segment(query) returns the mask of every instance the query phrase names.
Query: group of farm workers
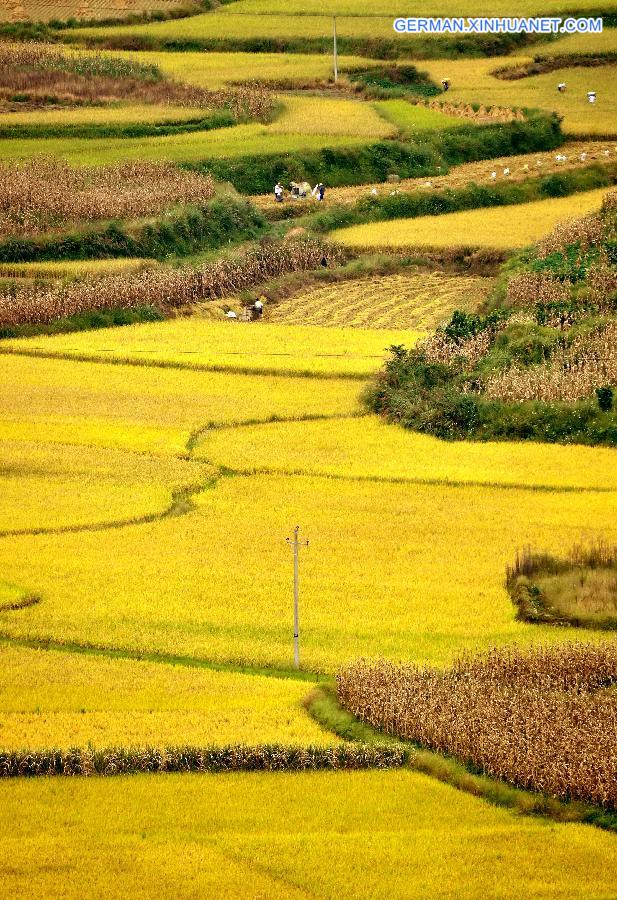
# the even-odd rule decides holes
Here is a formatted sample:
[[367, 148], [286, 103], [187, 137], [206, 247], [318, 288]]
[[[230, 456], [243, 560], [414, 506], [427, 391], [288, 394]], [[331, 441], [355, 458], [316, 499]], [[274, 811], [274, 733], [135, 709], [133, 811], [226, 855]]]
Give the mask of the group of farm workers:
[[[289, 195], [291, 200], [305, 199], [310, 195], [314, 197], [319, 201], [323, 201], [325, 194], [325, 185], [320, 181], [312, 190], [309, 183], [305, 181], [298, 183], [292, 180], [290, 183]], [[285, 198], [285, 190], [281, 182], [278, 180], [274, 188], [274, 194], [276, 202], [283, 202]]]

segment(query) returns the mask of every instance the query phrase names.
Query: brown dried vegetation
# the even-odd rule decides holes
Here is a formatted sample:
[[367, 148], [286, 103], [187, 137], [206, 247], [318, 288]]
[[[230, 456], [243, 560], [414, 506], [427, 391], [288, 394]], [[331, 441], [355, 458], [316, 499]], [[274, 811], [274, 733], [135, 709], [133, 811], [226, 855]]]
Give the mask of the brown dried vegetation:
[[230, 257], [222, 258], [200, 268], [162, 268], [148, 269], [132, 274], [121, 273], [81, 282], [73, 282], [53, 288], [28, 287], [13, 294], [0, 294], [0, 328], [31, 324], [48, 324], [56, 320], [88, 311], [108, 309], [132, 309], [149, 306], [166, 312], [207, 300], [220, 298], [288, 272], [317, 268], [323, 256], [327, 255], [330, 266], [346, 259], [345, 252], [315, 240], [304, 239], [294, 241], [266, 242]]
[[438, 752], [450, 754], [489, 775], [564, 800], [583, 800], [611, 810], [617, 808], [617, 696], [609, 687], [617, 682], [617, 645], [611, 644], [590, 645], [574, 643], [556, 647], [540, 647], [524, 652], [517, 648], [496, 649], [482, 656], [462, 655], [447, 672], [384, 662], [359, 661], [345, 668], [337, 677], [340, 702], [362, 720], [393, 735], [413, 741]]

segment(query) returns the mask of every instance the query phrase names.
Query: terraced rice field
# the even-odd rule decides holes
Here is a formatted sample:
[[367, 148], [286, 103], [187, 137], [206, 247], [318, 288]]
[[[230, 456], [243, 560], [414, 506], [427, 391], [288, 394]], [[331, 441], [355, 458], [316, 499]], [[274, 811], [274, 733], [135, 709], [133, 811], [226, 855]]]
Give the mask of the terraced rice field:
[[[447, 76], [452, 81], [448, 96], [450, 101], [491, 105], [553, 110], [563, 116], [562, 126], [565, 133], [572, 136], [617, 136], [617, 99], [614, 92], [615, 66], [609, 65], [590, 68], [566, 68], [513, 81], [497, 78], [491, 73], [505, 67], [513, 67], [529, 61], [529, 57], [501, 57], [478, 60], [471, 59], [422, 61], [421, 68], [427, 71], [435, 81]], [[589, 90], [597, 91], [597, 99], [594, 105], [589, 104], [586, 95]], [[557, 91], [557, 84], [566, 81], [567, 89], [564, 94]]]
[[25, 780], [19, 785], [0, 783], [0, 823], [6, 832], [0, 858], [17, 892], [51, 895], [61, 879], [63, 896], [75, 900], [82, 896], [86, 879], [92, 894], [112, 898], [142, 895], [154, 879], [160, 896], [175, 895], [190, 873], [191, 889], [198, 896], [249, 896], [239, 885], [250, 885], [250, 895], [282, 900], [301, 900], [309, 896], [373, 897], [377, 900], [429, 894], [441, 900], [455, 896], [468, 900], [482, 896], [516, 897], [548, 890], [560, 897], [600, 900], [613, 892], [612, 872], [617, 861], [614, 836], [584, 825], [550, 824], [494, 808], [415, 772], [269, 773], [229, 774], [222, 777], [150, 776], [110, 779]]
[[157, 264], [155, 260], [135, 258], [111, 258], [113, 259], [88, 260], [46, 261], [31, 263], [0, 263], [0, 278], [53, 280], [69, 278], [77, 278], [87, 275], [98, 275], [116, 272], [127, 272], [136, 271], [144, 267], [151, 267]]
[[334, 736], [318, 727], [305, 713], [301, 703], [310, 689], [306, 682], [200, 668], [106, 657], [100, 655], [24, 648], [3, 644], [0, 648], [3, 683], [0, 695], [0, 748], [18, 750], [25, 747], [38, 750], [54, 747], [65, 750], [86, 746], [162, 747], [183, 744], [222, 746], [235, 743], [275, 743], [305, 745], [335, 743]]
[[[216, 89], [232, 84], [257, 81], [264, 82], [296, 82], [301, 84], [319, 79], [328, 80], [332, 74], [332, 61], [327, 55], [320, 54], [257, 53], [241, 52], [224, 53], [216, 52], [184, 52], [178, 53], [162, 51], [123, 52], [114, 50], [112, 54], [148, 64], [157, 65], [163, 73], [173, 78], [202, 87]], [[377, 63], [362, 57], [343, 54], [339, 58], [340, 71], [345, 72], [355, 69], [364, 69]]]
[[[617, 141], [568, 141], [556, 151], [509, 156], [454, 166], [448, 174], [412, 179], [402, 179], [396, 184], [375, 183], [348, 187], [328, 188], [323, 205], [351, 204], [370, 196], [386, 196], [395, 190], [402, 192], [424, 189], [460, 188], [473, 183], [499, 183], [505, 180], [521, 181], [531, 177], [598, 164], [603, 165], [617, 162]], [[264, 210], [279, 209], [272, 194], [255, 196], [250, 199]], [[566, 156], [566, 160], [557, 160], [557, 155]], [[509, 175], [504, 175], [503, 170], [507, 167], [510, 171]]]
[[427, 273], [419, 275], [403, 275], [381, 276], [313, 288], [266, 308], [267, 321], [295, 325], [315, 325], [331, 327], [380, 328], [395, 328], [419, 330], [432, 329], [449, 317], [456, 308], [474, 312], [487, 294], [492, 284], [492, 279], [477, 277], [462, 277]]
[[313, 330], [307, 326], [290, 326], [284, 329], [276, 325], [263, 324], [256, 328], [249, 323], [177, 319], [166, 323], [148, 324], [112, 329], [97, 333], [44, 336], [22, 342], [10, 340], [2, 344], [5, 349], [69, 359], [86, 358], [93, 361], [122, 362], [177, 367], [188, 369], [269, 374], [304, 374], [309, 376], [361, 378], [367, 377], [379, 367], [384, 355], [383, 347], [402, 339], [409, 344], [416, 340], [418, 333], [411, 330], [376, 329], [351, 332], [343, 328], [334, 328], [320, 333], [320, 342], [316, 347]]
[[283, 112], [272, 125], [270, 131], [274, 133], [293, 134], [350, 135], [378, 139], [393, 136], [396, 132], [395, 124], [381, 117], [373, 106], [360, 100], [348, 100], [335, 98], [287, 95], [280, 98], [283, 105]]
[[207, 116], [208, 111], [179, 106], [147, 104], [112, 104], [100, 107], [44, 108], [22, 112], [16, 111], [8, 112], [3, 110], [0, 114], [0, 126], [28, 126], [34, 125], [56, 127], [87, 125], [131, 124], [198, 121]]
[[528, 245], [550, 232], [557, 222], [570, 218], [579, 217], [600, 207], [606, 188], [577, 194], [564, 198], [544, 200], [511, 207], [495, 207], [448, 214], [435, 217], [429, 216], [360, 225], [334, 231], [331, 236], [335, 240], [352, 247], [482, 247], [496, 249], [512, 249]]

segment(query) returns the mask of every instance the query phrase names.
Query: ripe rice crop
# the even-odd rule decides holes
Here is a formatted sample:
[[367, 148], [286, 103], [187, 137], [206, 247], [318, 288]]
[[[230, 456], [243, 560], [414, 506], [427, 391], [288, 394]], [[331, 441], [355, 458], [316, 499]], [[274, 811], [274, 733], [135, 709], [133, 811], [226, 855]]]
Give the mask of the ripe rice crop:
[[301, 705], [309, 689], [306, 682], [145, 662], [0, 645], [0, 663], [3, 674], [3, 688], [0, 697], [0, 751], [41, 751], [48, 747], [63, 751], [76, 747], [122, 747], [209, 746], [277, 744], [329, 746], [339, 741], [320, 728]]
[[212, 473], [208, 466], [191, 466], [184, 460], [143, 457], [139, 455], [98, 448], [75, 447], [46, 444], [39, 438], [37, 442], [15, 441], [0, 441], [0, 483], [4, 503], [0, 515], [0, 535], [13, 532], [36, 532], [48, 529], [76, 528], [114, 521], [132, 521], [161, 514], [171, 506], [173, 496], [188, 485], [203, 484]]
[[61, 358], [165, 366], [199, 370], [232, 371], [267, 374], [285, 374], [363, 379], [376, 371], [384, 360], [389, 344], [404, 342], [409, 346], [415, 342], [418, 333], [407, 330], [333, 328], [320, 330], [317, 336], [313, 327], [186, 319], [178, 319], [171, 322], [139, 325], [82, 334], [45, 336], [29, 339], [4, 341], [1, 346], [8, 350]]
[[338, 135], [288, 134], [273, 133], [267, 125], [252, 123], [201, 131], [142, 138], [29, 138], [9, 138], [2, 140], [4, 161], [46, 157], [64, 159], [73, 165], [102, 166], [125, 162], [141, 163], [145, 161], [194, 162], [203, 163], [210, 159], [235, 158], [250, 155], [272, 155], [299, 151], [320, 150], [326, 147], [357, 147], [368, 143], [370, 138]]
[[[332, 63], [330, 58], [323, 54], [266, 53], [233, 52], [227, 53], [211, 52], [123, 51], [113, 51], [113, 56], [138, 60], [143, 63], [155, 65], [170, 79], [203, 88], [215, 90], [242, 83], [295, 82], [301, 84], [319, 79], [329, 79], [332, 75]], [[365, 69], [372, 63], [364, 57], [341, 55], [338, 60], [341, 72], [357, 69]], [[111, 30], [105, 28], [105, 35]]]
[[0, 116], [0, 127], [17, 126], [43, 126], [58, 127], [84, 125], [131, 124], [202, 121], [205, 110], [197, 110], [193, 107], [183, 106], [144, 104], [134, 104], [129, 101], [101, 106], [86, 106], [50, 107], [42, 106], [26, 111], [1, 111]]
[[290, 95], [281, 97], [284, 108], [282, 113], [270, 128], [270, 132], [290, 134], [295, 133], [329, 135], [350, 135], [368, 137], [376, 139], [395, 135], [395, 128], [378, 115], [372, 105], [360, 100], [343, 99], [314, 96], [296, 96]]
[[455, 309], [474, 311], [485, 298], [492, 284], [491, 279], [471, 276], [450, 276], [433, 273], [419, 275], [402, 275], [380, 276], [313, 288], [265, 309], [268, 321], [297, 325], [317, 325], [330, 327], [395, 328], [420, 330], [432, 328], [448, 318]]
[[113, 218], [132, 218], [158, 213], [175, 204], [204, 203], [214, 196], [214, 188], [211, 178], [164, 163], [128, 163], [95, 169], [85, 168], [73, 168], [64, 162], [51, 159], [38, 159], [10, 165], [0, 165], [0, 234], [6, 236], [15, 234], [30, 235], [62, 224]]
[[388, 732], [441, 752], [451, 754], [490, 775], [565, 800], [580, 799], [610, 809], [617, 808], [617, 759], [613, 740], [617, 723], [617, 705], [615, 693], [606, 689], [617, 683], [617, 650], [614, 644], [592, 645], [572, 644], [558, 648], [536, 648], [525, 653], [509, 648], [494, 650], [484, 657], [462, 656], [446, 672], [380, 662], [351, 664], [338, 675], [338, 695], [342, 703], [363, 720]]
[[[595, 136], [617, 135], [617, 101], [614, 90], [614, 67], [610, 65], [588, 68], [565, 68], [512, 81], [496, 77], [494, 71], [525, 65], [531, 61], [529, 57], [495, 57], [483, 59], [436, 60], [422, 60], [422, 66], [436, 82], [447, 76], [452, 83], [447, 96], [451, 102], [480, 103], [486, 106], [495, 106], [552, 110], [563, 116], [562, 128], [567, 135]], [[589, 89], [597, 92], [596, 104], [592, 106], [586, 99]], [[559, 93], [555, 87], [562, 81], [567, 83], [567, 92]], [[550, 55], [551, 43], [542, 46], [540, 53]]]
[[[295, 4], [299, 0], [293, 0], [292, 4], [278, 0], [241, 0], [233, 6], [236, 13], [287, 13], [321, 15], [358, 15], [358, 0], [344, 0], [335, 3], [331, 0], [320, 2], [316, 0]], [[436, 16], [455, 16], [478, 15], [478, 7], [475, 0], [467, 0], [462, 5], [454, 0], [437, 0], [430, 8], [430, 14]], [[564, 9], [564, 0], [542, 0], [540, 6], [532, 0], [524, 0], [516, 6], [516, 16], [547, 14]], [[366, 0], [362, 5], [362, 15], [395, 16], [402, 14], [393, 0]], [[491, 16], [512, 15], [512, 8], [503, 0], [498, 0], [491, 8]], [[426, 12], [426, 7], [416, 0], [406, 7], [405, 14], [411, 16], [423, 16]], [[597, 9], [594, 0], [581, 0], [578, 10]]]
[[537, 201], [514, 206], [479, 209], [436, 216], [425, 216], [412, 219], [401, 219], [355, 226], [334, 231], [331, 237], [344, 245], [354, 247], [478, 247], [513, 249], [525, 246], [544, 236], [562, 219], [600, 208], [606, 189], [597, 189], [562, 198]]
[[507, 900], [542, 892], [577, 900], [601, 900], [613, 894], [617, 850], [614, 835], [584, 825], [547, 823], [538, 817], [517, 816], [407, 769], [385, 771], [227, 773], [224, 777], [200, 777], [141, 775], [125, 778], [26, 779], [0, 782], [0, 824], [6, 834], [0, 848], [0, 860], [8, 887], [15, 896], [31, 894], [34, 885], [42, 897], [60, 893], [69, 900], [78, 900], [86, 883], [91, 894], [117, 900], [144, 894], [144, 885], [155, 884], [158, 892], [172, 893], [188, 881], [196, 897], [237, 897], [239, 885], [250, 886], [250, 895], [277, 900], [300, 900], [307, 895], [382, 900], [426, 896], [467, 900], [494, 895], [496, 887]]
[[[298, 521], [311, 544], [302, 557], [302, 666], [312, 671], [333, 672], [350, 658], [387, 654], [394, 658], [443, 664], [467, 646], [484, 648], [508, 641], [525, 645], [534, 639], [553, 643], [571, 640], [577, 632], [518, 622], [503, 583], [503, 569], [522, 543], [556, 552], [576, 534], [586, 536], [601, 532], [616, 543], [614, 493], [581, 489], [566, 491], [533, 489], [544, 473], [530, 472], [528, 487], [395, 483], [380, 478], [230, 474], [244, 462], [235, 452], [226, 457], [228, 477], [221, 477], [211, 489], [193, 497], [194, 511], [134, 527], [103, 531], [15, 537], [0, 539], [0, 579], [25, 586], [43, 597], [43, 602], [17, 613], [0, 613], [0, 631], [12, 636], [179, 655], [223, 662], [290, 667], [293, 657], [293, 615], [290, 588], [291, 558], [285, 538]], [[307, 442], [294, 469], [310, 466], [311, 442]], [[270, 459], [265, 450], [260, 463], [267, 468]], [[595, 488], [598, 474], [588, 481]]]
[[529, 443], [448, 443], [429, 436], [407, 431], [372, 417], [339, 420], [335, 427], [328, 421], [273, 423], [236, 429], [231, 432], [213, 431], [205, 433], [195, 451], [195, 458], [204, 458], [216, 465], [235, 466], [245, 472], [265, 470], [279, 473], [380, 479], [413, 483], [440, 482], [446, 484], [477, 484], [511, 486], [540, 486], [555, 489], [617, 489], [617, 472], [613, 471], [614, 450], [605, 448], [554, 446], [548, 454], [544, 445]]
[[137, 271], [143, 268], [157, 265], [155, 260], [132, 258], [115, 258], [109, 259], [53, 261], [46, 261], [30, 263], [0, 263], [0, 278], [54, 280], [66, 278], [78, 278], [90, 275], [97, 275], [120, 271], [125, 272]]
[[345, 416], [358, 412], [357, 390], [347, 381], [332, 379], [323, 382], [317, 393], [313, 383], [302, 379], [130, 367], [0, 355], [0, 438], [9, 441], [74, 444], [132, 450], [157, 454], [183, 454], [192, 434], [206, 427], [229, 426], [240, 422], [316, 416]]

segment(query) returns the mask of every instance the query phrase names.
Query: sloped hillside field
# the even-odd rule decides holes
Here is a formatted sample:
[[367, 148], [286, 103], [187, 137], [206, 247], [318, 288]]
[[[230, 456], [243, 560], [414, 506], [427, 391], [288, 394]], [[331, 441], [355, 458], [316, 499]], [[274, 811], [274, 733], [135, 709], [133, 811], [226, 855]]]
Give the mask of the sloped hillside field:
[[[516, 15], [604, 16], [602, 33], [396, 34], [391, 2], [283, 5], [277, 0], [0, 2], [0, 896], [10, 898], [376, 898], [605, 900], [617, 895], [616, 693], [617, 427], [617, 126], [614, 95], [616, 9], [547, 0]], [[440, 0], [431, 15], [486, 14], [470, 0], [460, 9]], [[404, 15], [426, 14], [414, 2]]]

